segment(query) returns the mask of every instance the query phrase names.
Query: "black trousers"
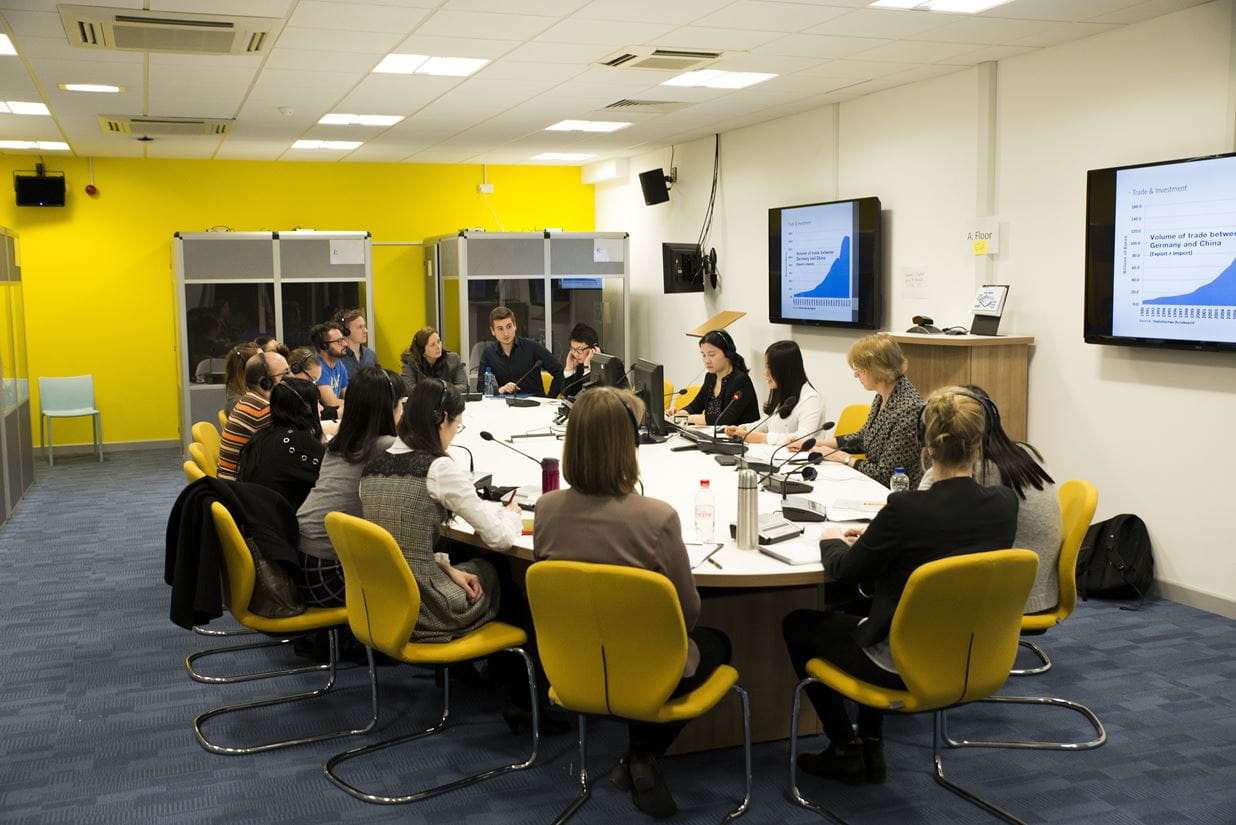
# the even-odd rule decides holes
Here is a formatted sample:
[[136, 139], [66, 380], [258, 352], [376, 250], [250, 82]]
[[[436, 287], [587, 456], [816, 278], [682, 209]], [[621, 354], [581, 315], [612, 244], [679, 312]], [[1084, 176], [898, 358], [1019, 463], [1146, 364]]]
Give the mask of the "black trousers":
[[[870, 659], [854, 638], [854, 631], [860, 621], [860, 617], [841, 612], [800, 609], [789, 613], [783, 621], [783, 634], [792, 666], [800, 679], [807, 677], [806, 664], [812, 658], [824, 659], [859, 679], [879, 686], [904, 690], [905, 686], [900, 677], [881, 668]], [[825, 685], [816, 683], [806, 687], [805, 692], [819, 716], [826, 735], [834, 744], [844, 744], [853, 738], [854, 730], [842, 695]], [[880, 738], [882, 734], [883, 712], [859, 703], [857, 717], [858, 735], [867, 738]]]
[[[670, 696], [675, 697], [685, 695], [705, 683], [719, 666], [727, 664], [731, 661], [732, 651], [730, 640], [722, 631], [707, 627], [696, 627], [688, 634], [698, 647], [700, 654], [698, 666], [692, 676], [683, 678]], [[630, 749], [642, 749], [656, 758], [662, 757], [685, 726], [686, 722], [655, 724], [632, 722], [628, 725]]]

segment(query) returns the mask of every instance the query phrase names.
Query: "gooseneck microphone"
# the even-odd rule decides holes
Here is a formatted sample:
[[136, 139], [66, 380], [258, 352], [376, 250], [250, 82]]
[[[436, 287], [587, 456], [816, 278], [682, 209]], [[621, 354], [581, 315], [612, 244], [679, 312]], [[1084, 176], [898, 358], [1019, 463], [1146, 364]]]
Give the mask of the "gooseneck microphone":
[[665, 397], [686, 395], [688, 393], [689, 389], [700, 376], [706, 371], [702, 369], [699, 373], [690, 380], [687, 385], [677, 390], [670, 393], [664, 393]]
[[743, 392], [739, 390], [734, 392], [728, 404], [718, 413], [713, 426], [713, 435], [714, 441], [717, 437], [717, 429], [721, 424], [721, 420], [731, 407], [743, 397]]
[[461, 444], [453, 443], [449, 446], [464, 450], [469, 456], [469, 472], [472, 473], [475, 471], [475, 465], [473, 453], [469, 448]]
[[717, 456], [715, 460], [724, 465], [736, 464], [741, 469], [746, 469], [745, 457], [748, 447], [748, 438], [773, 417], [778, 415], [783, 419], [787, 418], [791, 413], [798, 400], [797, 396], [792, 396], [784, 401], [771, 413], [744, 434], [740, 440], [741, 450], [737, 462], [728, 456]]
[[[799, 452], [806, 452], [812, 449], [815, 445], [817, 441], [815, 435], [832, 429], [835, 425], [835, 421], [828, 421], [817, 429], [806, 434], [807, 438], [799, 447]], [[769, 461], [770, 468], [775, 466], [775, 461], [777, 453], [790, 445], [793, 441], [789, 441], [777, 447], [770, 456]], [[761, 483], [777, 471], [777, 470], [770, 469], [770, 471], [761, 481]], [[793, 460], [793, 456], [785, 462], [786, 464]]]
[[490, 442], [495, 443], [524, 457], [540, 466], [542, 465], [542, 461], [498, 439], [490, 431], [482, 431], [479, 436], [484, 440]]
[[538, 359], [526, 372], [513, 382], [508, 383], [514, 383], [517, 387], [516, 392], [519, 392], [519, 386], [524, 379], [542, 366], [542, 360]]

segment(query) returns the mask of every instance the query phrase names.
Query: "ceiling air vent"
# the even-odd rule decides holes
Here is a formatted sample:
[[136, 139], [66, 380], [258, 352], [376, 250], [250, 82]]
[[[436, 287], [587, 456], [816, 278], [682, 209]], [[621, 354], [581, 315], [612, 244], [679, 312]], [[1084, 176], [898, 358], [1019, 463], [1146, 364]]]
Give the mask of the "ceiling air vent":
[[110, 134], [133, 135], [188, 136], [219, 135], [228, 134], [235, 120], [211, 118], [188, 118], [115, 115], [98, 115], [98, 121], [103, 132]]
[[630, 47], [607, 57], [598, 62], [602, 66], [627, 69], [631, 68], [664, 71], [685, 72], [702, 68], [723, 56], [723, 52], [715, 51], [662, 49], [650, 47]]
[[95, 6], [61, 5], [58, 9], [70, 45], [91, 49], [192, 54], [268, 54], [285, 21], [273, 18], [163, 12], [145, 12], [139, 9], [108, 8]]
[[653, 100], [623, 99], [604, 106], [602, 111], [615, 111], [631, 113], [664, 114], [677, 111], [692, 104], [686, 102]]

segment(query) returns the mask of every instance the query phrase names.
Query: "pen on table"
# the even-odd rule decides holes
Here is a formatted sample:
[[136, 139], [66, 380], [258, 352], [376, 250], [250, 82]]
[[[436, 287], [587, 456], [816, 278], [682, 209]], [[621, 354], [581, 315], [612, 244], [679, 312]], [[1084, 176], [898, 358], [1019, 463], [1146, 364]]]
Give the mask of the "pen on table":
[[705, 560], [710, 563], [719, 569], [724, 569], [720, 563], [710, 556]]

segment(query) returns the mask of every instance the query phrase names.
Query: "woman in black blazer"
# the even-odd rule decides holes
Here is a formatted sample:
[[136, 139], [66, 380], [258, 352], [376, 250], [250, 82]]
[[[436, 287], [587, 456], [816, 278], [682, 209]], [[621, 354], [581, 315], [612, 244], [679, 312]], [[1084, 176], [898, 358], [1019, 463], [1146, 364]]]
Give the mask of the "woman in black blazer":
[[[687, 413], [689, 424], [718, 426], [743, 424], [757, 421], [759, 417], [758, 400], [743, 357], [737, 353], [735, 342], [728, 332], [721, 329], [707, 332], [700, 340], [699, 346], [706, 374], [700, 390], [683, 412]], [[678, 411], [672, 406], [666, 413], [672, 418]]]
[[[972, 476], [987, 424], [983, 405], [975, 396], [956, 386], [935, 391], [924, 405], [918, 429], [938, 479], [931, 489], [893, 493], [865, 531], [835, 528], [824, 531], [820, 539], [822, 562], [831, 580], [864, 585], [873, 598], [867, 619], [840, 612], [796, 610], [783, 619], [783, 632], [791, 662], [800, 679], [806, 676], [805, 664], [814, 657], [828, 660], [861, 680], [888, 688], [905, 689], [891, 656], [888, 641], [893, 616], [909, 575], [920, 565], [945, 557], [1012, 547], [1016, 531], [1018, 496], [1008, 487], [982, 487]], [[885, 767], [882, 746], [882, 712], [859, 704], [856, 736], [841, 695], [820, 683], [805, 688], [831, 744], [822, 753], [799, 755], [798, 766], [808, 773], [853, 784], [885, 781]]]

